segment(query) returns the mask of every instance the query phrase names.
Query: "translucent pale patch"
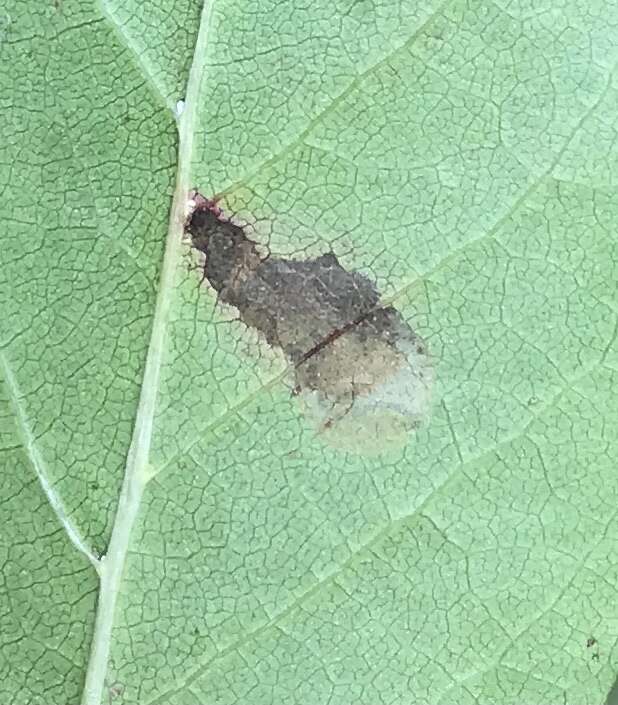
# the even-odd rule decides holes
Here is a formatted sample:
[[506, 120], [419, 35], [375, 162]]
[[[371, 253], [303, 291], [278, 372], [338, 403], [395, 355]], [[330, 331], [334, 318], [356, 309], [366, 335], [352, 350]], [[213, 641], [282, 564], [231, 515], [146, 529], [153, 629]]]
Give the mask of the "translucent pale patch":
[[[396, 347], [400, 354], [398, 367], [392, 371], [385, 357], [375, 360], [350, 360], [347, 369], [339, 369], [341, 387], [352, 386], [356, 389], [352, 399], [347, 395], [326, 395], [316, 390], [302, 390], [298, 396], [302, 411], [314, 427], [321, 441], [334, 448], [365, 455], [375, 455], [402, 447], [409, 441], [411, 435], [428, 416], [430, 412], [434, 374], [433, 363], [427, 354], [418, 352], [418, 337], [400, 338]], [[357, 382], [362, 375], [365, 367], [365, 384], [361, 387]], [[382, 377], [373, 383], [372, 377]]]

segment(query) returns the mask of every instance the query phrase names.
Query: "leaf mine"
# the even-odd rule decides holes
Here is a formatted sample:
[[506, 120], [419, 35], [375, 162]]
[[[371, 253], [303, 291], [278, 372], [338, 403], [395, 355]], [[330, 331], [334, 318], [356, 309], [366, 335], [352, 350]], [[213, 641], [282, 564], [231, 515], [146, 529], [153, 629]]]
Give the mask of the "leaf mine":
[[429, 410], [434, 370], [425, 344], [393, 306], [380, 306], [380, 297], [373, 282], [361, 273], [346, 270], [332, 251], [312, 259], [296, 260], [260, 255], [255, 242], [248, 237], [241, 226], [225, 218], [215, 202], [197, 194], [194, 198], [195, 207], [185, 226], [193, 247], [204, 255], [203, 275], [217, 293], [219, 301], [236, 308], [242, 321], [262, 334], [268, 344], [281, 350], [294, 369], [296, 394], [306, 416], [313, 420], [319, 434], [331, 445], [360, 452], [377, 452], [405, 442], [408, 432], [418, 426]]

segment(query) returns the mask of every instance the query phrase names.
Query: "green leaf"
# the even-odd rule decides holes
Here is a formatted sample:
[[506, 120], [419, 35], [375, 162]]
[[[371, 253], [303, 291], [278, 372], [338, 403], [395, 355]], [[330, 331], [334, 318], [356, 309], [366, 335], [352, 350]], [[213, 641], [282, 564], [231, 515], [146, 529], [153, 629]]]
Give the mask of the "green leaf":
[[[6, 117], [0, 175], [3, 220], [0, 280], [0, 456], [3, 466], [0, 607], [0, 703], [334, 703], [603, 703], [616, 678], [617, 648], [618, 347], [616, 343], [618, 44], [616, 2], [374, 2], [355, 0], [304, 3], [154, 2], [19, 1], [0, 8], [1, 98]], [[251, 223], [259, 240], [281, 255], [300, 257], [334, 250], [348, 269], [365, 272], [427, 342], [435, 363], [435, 402], [430, 418], [400, 447], [374, 457], [337, 450], [315, 434], [286, 385], [285, 361], [201, 286], [182, 232], [190, 188], [222, 196], [222, 207]]]

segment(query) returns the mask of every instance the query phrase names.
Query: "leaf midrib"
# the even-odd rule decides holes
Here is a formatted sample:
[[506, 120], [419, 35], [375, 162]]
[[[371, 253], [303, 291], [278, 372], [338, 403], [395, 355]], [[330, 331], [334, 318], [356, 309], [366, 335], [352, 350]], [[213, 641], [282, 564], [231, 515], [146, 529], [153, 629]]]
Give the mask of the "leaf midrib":
[[[122, 485], [107, 552], [101, 559], [99, 595], [90, 655], [82, 698], [83, 705], [101, 705], [111, 646], [111, 639], [117, 600], [134, 523], [139, 511], [145, 487], [152, 476], [148, 463], [150, 452], [161, 370], [166, 348], [169, 314], [174, 296], [174, 287], [181, 246], [181, 239], [188, 201], [190, 170], [194, 147], [193, 142], [200, 88], [202, 84], [212, 8], [212, 3], [206, 2], [202, 8], [196, 43], [189, 73], [183, 113], [177, 118], [178, 136], [178, 152], [176, 184], [171, 207], [166, 243], [147, 353], [132, 438], [127, 457]], [[107, 13], [105, 1], [100, 1], [101, 12], [113, 25], [113, 16]]]

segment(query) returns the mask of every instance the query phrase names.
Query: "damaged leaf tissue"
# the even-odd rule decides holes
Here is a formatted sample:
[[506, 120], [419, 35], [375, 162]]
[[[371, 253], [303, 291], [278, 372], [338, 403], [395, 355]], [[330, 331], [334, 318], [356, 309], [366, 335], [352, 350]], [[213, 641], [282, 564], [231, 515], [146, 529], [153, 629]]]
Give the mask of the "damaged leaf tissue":
[[374, 450], [401, 444], [428, 414], [434, 377], [431, 357], [425, 341], [415, 333], [395, 307], [380, 304], [380, 295], [372, 281], [362, 273], [346, 270], [332, 251], [312, 259], [290, 259], [260, 255], [256, 242], [245, 233], [245, 228], [227, 217], [214, 201], [195, 192], [191, 201], [192, 209], [185, 226], [192, 247], [200, 254], [204, 278], [216, 292], [218, 302], [235, 308], [242, 322], [258, 331], [266, 342], [283, 353], [294, 373], [294, 392], [304, 413], [327, 443]]

